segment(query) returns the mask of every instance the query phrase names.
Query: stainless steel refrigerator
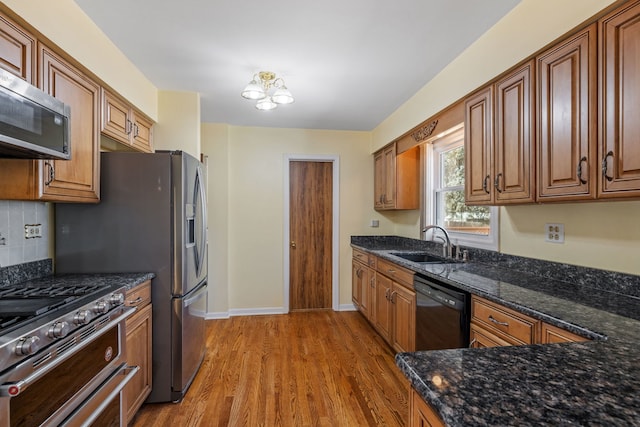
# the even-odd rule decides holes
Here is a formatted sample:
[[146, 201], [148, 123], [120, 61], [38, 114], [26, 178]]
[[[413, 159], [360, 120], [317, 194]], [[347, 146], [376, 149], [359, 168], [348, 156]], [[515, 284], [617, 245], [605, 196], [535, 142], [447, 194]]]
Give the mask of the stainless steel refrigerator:
[[55, 204], [55, 272], [62, 273], [152, 272], [156, 275], [152, 282], [153, 365], [152, 390], [147, 402], [181, 401], [199, 368], [205, 355], [205, 323], [207, 280], [207, 241], [205, 179], [202, 163], [186, 153], [177, 151], [150, 154], [119, 152], [101, 153], [101, 201], [97, 204]]

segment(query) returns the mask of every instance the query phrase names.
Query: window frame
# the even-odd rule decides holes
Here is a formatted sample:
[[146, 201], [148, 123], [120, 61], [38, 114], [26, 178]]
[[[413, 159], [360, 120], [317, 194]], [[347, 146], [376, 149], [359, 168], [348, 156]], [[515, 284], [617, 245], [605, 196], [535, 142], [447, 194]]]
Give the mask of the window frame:
[[[438, 182], [440, 169], [439, 153], [454, 148], [459, 145], [464, 146], [464, 126], [461, 124], [427, 141], [424, 145], [424, 155], [423, 162], [425, 166], [423, 183], [424, 187], [423, 195], [422, 218], [423, 223], [421, 229], [430, 224], [436, 224], [437, 217], [436, 206], [436, 189], [433, 185]], [[488, 236], [448, 230], [452, 245], [470, 247], [499, 251], [499, 206], [488, 206], [490, 210], [490, 228]], [[420, 233], [422, 240], [427, 237], [425, 232]]]

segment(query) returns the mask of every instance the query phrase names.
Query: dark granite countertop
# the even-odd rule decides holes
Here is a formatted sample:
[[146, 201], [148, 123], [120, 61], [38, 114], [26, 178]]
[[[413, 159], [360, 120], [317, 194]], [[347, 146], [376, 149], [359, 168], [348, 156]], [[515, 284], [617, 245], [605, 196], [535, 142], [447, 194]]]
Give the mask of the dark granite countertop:
[[422, 275], [440, 280], [479, 296], [492, 300], [536, 318], [592, 339], [583, 343], [574, 343], [399, 353], [396, 357], [396, 363], [423, 399], [432, 406], [448, 426], [477, 426], [640, 425], [640, 343], [640, 299], [636, 294], [640, 277], [534, 260], [476, 254], [480, 262], [454, 263], [436, 264], [418, 264], [393, 255], [396, 251], [421, 251], [438, 254], [440, 246], [425, 242], [394, 237], [381, 238], [353, 237], [352, 246], [394, 262]]
[[146, 281], [154, 278], [156, 274], [150, 273], [97, 273], [95, 274], [64, 274], [48, 276], [27, 281], [22, 283], [27, 284], [32, 283], [38, 286], [58, 286], [71, 285], [75, 286], [92, 285], [115, 285], [124, 286], [129, 290]]

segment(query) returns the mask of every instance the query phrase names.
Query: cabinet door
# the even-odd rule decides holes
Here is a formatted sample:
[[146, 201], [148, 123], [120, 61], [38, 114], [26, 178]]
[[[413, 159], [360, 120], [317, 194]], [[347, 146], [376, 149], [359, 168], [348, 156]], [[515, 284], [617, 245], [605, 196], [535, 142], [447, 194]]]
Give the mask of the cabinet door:
[[4, 16], [0, 15], [0, 68], [1, 68], [33, 84], [35, 83], [35, 68], [36, 40], [34, 36], [28, 33], [16, 25]]
[[130, 145], [130, 136], [133, 130], [133, 123], [130, 116], [130, 107], [127, 103], [116, 97], [107, 90], [102, 89], [102, 103], [101, 126], [101, 132], [106, 135], [124, 144]]
[[361, 295], [362, 271], [363, 269], [360, 263], [354, 260], [352, 263], [352, 300], [357, 309], [361, 308], [360, 307]]
[[384, 161], [383, 152], [378, 152], [374, 157], [374, 209], [382, 209], [384, 205], [385, 180]]
[[541, 329], [541, 344], [557, 343], [572, 342], [577, 342], [588, 341], [589, 339], [578, 335], [571, 332], [554, 326], [543, 322]]
[[493, 172], [492, 167], [493, 125], [492, 113], [493, 93], [492, 86], [488, 86], [470, 97], [465, 102], [465, 200], [467, 205], [491, 205], [493, 189], [492, 182]]
[[389, 300], [392, 289], [392, 280], [380, 274], [376, 273], [375, 316], [375, 321], [374, 325], [382, 337], [388, 342], [390, 342], [392, 321], [391, 304]]
[[640, 2], [617, 10], [599, 21], [600, 28], [600, 50], [601, 66], [600, 71], [601, 95], [601, 132], [602, 140], [599, 146], [599, 158], [602, 163], [602, 172], [599, 180], [598, 197], [640, 197], [640, 121], [638, 117], [640, 106]]
[[565, 200], [586, 200], [595, 198], [598, 163], [596, 156], [596, 123], [595, 119], [596, 105], [597, 70], [596, 53], [596, 25], [593, 24], [563, 43], [537, 56], [538, 103], [537, 151], [538, 173], [538, 201]]
[[400, 352], [411, 351], [415, 351], [415, 321], [416, 299], [415, 293], [401, 285], [394, 283], [391, 299], [393, 310], [393, 346], [396, 351]]
[[394, 143], [392, 146], [383, 150], [384, 178], [384, 193], [383, 204], [385, 208], [391, 208], [395, 207], [396, 199], [396, 148]]
[[132, 146], [142, 152], [153, 152], [153, 122], [140, 114], [135, 112], [135, 109], [132, 114], [134, 122], [134, 125], [132, 137]]
[[526, 64], [496, 83], [495, 88], [496, 95], [495, 108], [494, 162], [495, 176], [493, 176], [494, 200], [496, 204], [534, 202], [533, 182], [535, 161], [533, 130], [533, 111], [532, 104], [534, 97], [532, 77], [535, 62], [531, 61]]
[[370, 294], [371, 290], [370, 283], [370, 278], [373, 273], [369, 268], [363, 266], [362, 271], [362, 279], [360, 283], [360, 310], [363, 315], [367, 318], [369, 318], [370, 306], [370, 301], [371, 299]]
[[485, 329], [476, 325], [475, 323], [471, 323], [470, 330], [470, 348], [485, 348], [501, 346], [511, 346], [512, 344], [496, 336]]
[[40, 85], [42, 90], [61, 100], [71, 108], [70, 130], [71, 140], [71, 159], [67, 161], [55, 160], [41, 161], [41, 199], [49, 201], [99, 202], [99, 86], [45, 47], [40, 45], [39, 56], [41, 61], [40, 72]]
[[124, 390], [124, 401], [126, 402], [127, 422], [130, 422], [151, 391], [152, 385], [152, 305], [149, 304], [130, 317], [126, 322], [126, 343], [127, 363], [132, 366], [139, 366], [140, 370], [136, 374], [126, 386]]
[[436, 413], [421, 397], [413, 388], [411, 388], [410, 395], [410, 414], [409, 427], [444, 427], [445, 425]]

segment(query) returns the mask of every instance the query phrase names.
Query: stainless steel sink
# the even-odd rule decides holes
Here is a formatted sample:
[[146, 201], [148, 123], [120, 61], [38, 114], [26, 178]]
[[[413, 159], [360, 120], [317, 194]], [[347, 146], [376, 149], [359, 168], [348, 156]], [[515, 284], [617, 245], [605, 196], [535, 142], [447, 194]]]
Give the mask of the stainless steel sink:
[[451, 262], [441, 257], [435, 256], [431, 254], [425, 253], [392, 253], [390, 254], [404, 259], [410, 261], [418, 263], [442, 263]]

